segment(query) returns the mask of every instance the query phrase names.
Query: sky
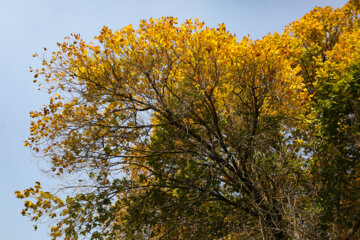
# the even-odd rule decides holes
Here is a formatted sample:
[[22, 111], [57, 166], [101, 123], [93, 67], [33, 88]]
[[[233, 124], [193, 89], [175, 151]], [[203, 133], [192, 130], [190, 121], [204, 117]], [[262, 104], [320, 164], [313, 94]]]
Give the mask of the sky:
[[172, 1], [168, 0], [56, 0], [0, 0], [0, 131], [0, 240], [43, 240], [50, 239], [48, 227], [50, 223], [42, 223], [37, 231], [33, 231], [33, 223], [28, 219], [19, 215], [24, 202], [15, 198], [14, 191], [21, 190], [34, 185], [34, 181], [40, 181], [42, 185], [50, 189], [54, 189], [57, 181], [52, 179], [40, 170], [41, 159], [37, 158], [23, 146], [23, 141], [28, 137], [30, 122], [29, 111], [36, 110], [48, 102], [48, 96], [43, 92], [36, 91], [36, 85], [32, 83], [33, 75], [28, 70], [30, 66], [37, 68], [41, 64], [38, 59], [32, 58], [32, 54], [36, 52], [41, 53], [44, 46], [50, 51], [57, 50], [56, 43], [63, 41], [64, 37], [72, 33], [79, 33], [86, 41], [92, 41], [104, 25], [114, 29], [119, 29], [129, 24], [137, 26], [141, 19], [156, 18], [164, 16], [171, 16], [179, 18], [179, 22], [196, 17], [211, 27], [215, 27], [220, 23], [225, 23], [229, 31], [236, 34], [239, 39], [249, 34], [252, 38], [257, 39], [269, 33], [280, 32], [291, 22], [299, 18], [316, 6], [326, 6], [339, 7], [345, 4], [346, 0], [191, 0]]

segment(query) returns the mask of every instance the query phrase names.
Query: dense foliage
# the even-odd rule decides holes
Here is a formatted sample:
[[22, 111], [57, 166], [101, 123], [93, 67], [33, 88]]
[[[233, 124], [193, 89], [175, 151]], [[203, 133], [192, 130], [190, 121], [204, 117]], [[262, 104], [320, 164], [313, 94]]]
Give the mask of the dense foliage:
[[99, 239], [359, 239], [360, 233], [360, 37], [357, 1], [353, 1], [338, 9], [317, 7], [300, 19], [290, 24], [283, 33], [274, 33], [255, 41], [245, 37], [239, 41], [221, 25], [217, 28], [209, 28], [195, 18], [179, 25], [176, 18], [167, 17], [142, 21], [136, 30], [130, 25], [116, 32], [104, 27], [96, 39], [99, 44], [87, 43], [75, 34], [68, 37], [50, 57], [42, 59], [43, 68], [35, 70], [35, 82], [42, 77], [39, 87], [47, 90], [50, 95], [50, 103], [40, 110], [31, 112], [32, 121], [29, 138], [24, 144], [47, 161], [49, 170], [55, 175], [75, 180], [70, 184], [60, 187], [56, 193], [43, 191], [39, 182], [32, 188], [15, 192], [18, 198], [27, 198], [23, 212], [36, 222], [42, 219], [53, 219], [51, 238], [74, 239], [84, 238]]

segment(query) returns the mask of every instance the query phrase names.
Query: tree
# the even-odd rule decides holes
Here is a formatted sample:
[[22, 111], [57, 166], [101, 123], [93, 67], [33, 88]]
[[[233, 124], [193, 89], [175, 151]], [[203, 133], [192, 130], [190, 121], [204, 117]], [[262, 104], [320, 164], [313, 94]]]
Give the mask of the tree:
[[311, 103], [312, 113], [318, 118], [314, 122], [309, 148], [312, 153], [313, 162], [312, 173], [320, 187], [318, 199], [323, 212], [321, 220], [323, 238], [340, 239], [350, 239], [360, 229], [359, 194], [359, 134], [359, 65], [359, 24], [358, 1], [351, 1], [341, 9], [321, 8], [316, 8], [300, 21], [294, 22], [289, 30], [292, 31], [293, 36], [301, 40], [305, 52], [300, 59], [304, 78], [310, 92], [316, 93]]
[[87, 43], [75, 34], [58, 44], [60, 50], [43, 61], [44, 68], [36, 70], [35, 81], [41, 75], [45, 79], [38, 87], [48, 89], [51, 102], [41, 110], [32, 112], [31, 135], [25, 144], [45, 159], [54, 175], [73, 177], [79, 182], [58, 189], [65, 197], [42, 190], [40, 183], [31, 188], [16, 193], [18, 198], [35, 198], [25, 201], [24, 215], [30, 215], [35, 222], [45, 216], [56, 220], [56, 225], [51, 228], [52, 238], [77, 239], [82, 235], [95, 239], [298, 239], [350, 238], [356, 236], [359, 229], [358, 162], [358, 111], [359, 93], [358, 72], [359, 54], [358, 13], [350, 2], [341, 9], [317, 8], [298, 21], [291, 24], [283, 34], [275, 33], [256, 41], [246, 38], [239, 41], [221, 25], [217, 28], [209, 28], [197, 19], [178, 25], [177, 19], [169, 17], [142, 21], [136, 31], [131, 25], [114, 32], [105, 27], [96, 39], [100, 44]]

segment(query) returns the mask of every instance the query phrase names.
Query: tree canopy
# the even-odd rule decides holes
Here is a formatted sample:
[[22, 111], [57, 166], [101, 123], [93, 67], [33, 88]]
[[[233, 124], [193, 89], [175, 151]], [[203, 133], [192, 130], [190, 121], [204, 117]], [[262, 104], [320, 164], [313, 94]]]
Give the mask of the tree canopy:
[[48, 171], [54, 175], [73, 180], [54, 193], [43, 190], [39, 181], [32, 187], [15, 193], [19, 199], [26, 199], [23, 213], [36, 222], [52, 218], [51, 239], [329, 239], [356, 239], [360, 237], [360, 48], [359, 14], [357, 0], [337, 9], [317, 7], [300, 19], [288, 25], [282, 33], [269, 34], [260, 40], [252, 40], [246, 37], [239, 41], [222, 23], [216, 28], [210, 28], [197, 19], [178, 24], [176, 17], [142, 20], [136, 30], [130, 25], [114, 32], [105, 26], [95, 39], [98, 43], [87, 43], [75, 33], [65, 38], [58, 50], [41, 59], [43, 67], [35, 70], [34, 82], [50, 93], [50, 102], [40, 110], [31, 112], [32, 120], [29, 137], [24, 144], [47, 162]]

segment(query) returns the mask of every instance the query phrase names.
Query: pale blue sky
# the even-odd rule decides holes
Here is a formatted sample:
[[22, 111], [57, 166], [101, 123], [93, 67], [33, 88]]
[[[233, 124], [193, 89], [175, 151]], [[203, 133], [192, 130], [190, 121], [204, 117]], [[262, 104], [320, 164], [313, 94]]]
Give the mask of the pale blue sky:
[[14, 198], [13, 192], [33, 185], [36, 180], [40, 180], [44, 186], [52, 187], [55, 183], [38, 169], [39, 163], [23, 145], [22, 141], [27, 137], [30, 121], [28, 112], [39, 108], [42, 103], [47, 103], [47, 96], [43, 93], [37, 91], [35, 86], [32, 82], [32, 75], [28, 71], [29, 66], [39, 66], [39, 62], [31, 57], [34, 52], [41, 52], [42, 47], [47, 47], [49, 51], [56, 49], [56, 42], [62, 41], [65, 36], [71, 33], [80, 33], [85, 39], [90, 40], [99, 32], [103, 25], [108, 26], [113, 29], [117, 29], [129, 24], [137, 25], [140, 19], [153, 17], [170, 16], [178, 17], [181, 21], [185, 19], [197, 17], [209, 26], [215, 26], [219, 23], [224, 22], [230, 32], [235, 33], [240, 38], [245, 35], [249, 34], [254, 38], [258, 38], [270, 32], [282, 31], [285, 25], [298, 18], [316, 6], [328, 6], [339, 7], [347, 2], [343, 0], [212, 0], [181, 0], [177, 1], [165, 0], [70, 0], [0, 0], [0, 98], [0, 149], [1, 155], [0, 180], [0, 240], [43, 240], [50, 239], [46, 223], [40, 226], [38, 231], [33, 231], [33, 223], [20, 215], [23, 202]]

